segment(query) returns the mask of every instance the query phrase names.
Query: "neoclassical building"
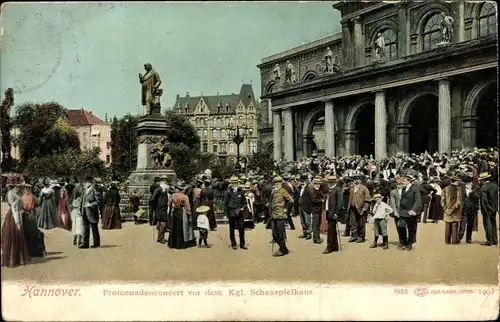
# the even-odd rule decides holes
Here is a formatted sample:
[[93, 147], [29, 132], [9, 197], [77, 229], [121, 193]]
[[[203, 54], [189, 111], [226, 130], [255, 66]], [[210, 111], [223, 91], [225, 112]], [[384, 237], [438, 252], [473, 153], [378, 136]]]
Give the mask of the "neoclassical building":
[[[274, 151], [274, 158], [299, 159], [316, 151], [330, 157], [350, 154], [373, 155], [378, 159], [398, 153], [444, 152], [465, 148], [497, 146], [497, 64], [497, 7], [495, 2], [470, 2], [460, 0], [453, 2], [437, 1], [385, 3], [377, 2], [339, 2], [332, 7], [341, 12], [342, 32], [263, 59], [260, 65], [262, 93], [260, 138], [265, 148]], [[449, 35], [443, 28], [443, 19], [452, 23], [450, 41], [443, 41], [443, 36]]]
[[234, 159], [237, 154], [237, 146], [232, 140], [234, 136], [232, 132], [238, 124], [239, 128], [246, 127], [246, 136], [243, 142], [240, 146], [240, 155], [245, 156], [257, 151], [258, 137], [258, 120], [259, 114], [258, 110], [259, 106], [254, 94], [253, 89], [251, 84], [242, 84], [239, 93], [235, 93], [224, 95], [211, 95], [191, 96], [187, 92], [185, 97], [177, 96], [176, 102], [174, 108], [177, 113], [184, 114], [190, 121], [196, 129], [201, 141], [201, 151], [215, 154], [222, 158], [228, 157], [226, 160]]

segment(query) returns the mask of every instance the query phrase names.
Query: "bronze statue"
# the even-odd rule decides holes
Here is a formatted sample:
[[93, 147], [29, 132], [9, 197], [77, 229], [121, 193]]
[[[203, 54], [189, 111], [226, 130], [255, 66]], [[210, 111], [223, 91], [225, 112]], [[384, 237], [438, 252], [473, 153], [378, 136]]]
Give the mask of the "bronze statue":
[[151, 63], [143, 64], [146, 72], [145, 76], [139, 73], [139, 80], [142, 87], [142, 92], [141, 101], [142, 105], [146, 107], [146, 114], [149, 115], [152, 113], [152, 106], [156, 96], [157, 98], [159, 103], [159, 96], [161, 96], [161, 92], [159, 95], [158, 93], [160, 89], [161, 81], [159, 74], [153, 69]]
[[155, 145], [151, 151], [151, 154], [153, 154], [153, 159], [155, 163], [155, 166], [161, 168], [169, 168], [171, 164], [172, 159], [168, 152], [168, 150], [167, 143], [165, 138], [162, 138], [159, 142], [155, 144]]

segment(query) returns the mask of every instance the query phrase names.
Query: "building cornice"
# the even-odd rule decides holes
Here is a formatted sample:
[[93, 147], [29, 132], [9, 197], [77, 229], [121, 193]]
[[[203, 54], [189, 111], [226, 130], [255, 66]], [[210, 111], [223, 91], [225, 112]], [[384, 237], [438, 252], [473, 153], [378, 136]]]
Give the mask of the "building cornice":
[[300, 92], [316, 90], [321, 88], [334, 86], [339, 83], [359, 82], [359, 80], [368, 76], [374, 76], [378, 74], [383, 74], [391, 71], [406, 70], [413, 68], [419, 65], [428, 64], [446, 58], [455, 58], [452, 56], [468, 55], [489, 48], [496, 47], [496, 38], [491, 37], [486, 40], [474, 40], [450, 46], [454, 48], [443, 47], [409, 56], [396, 60], [387, 62], [381, 65], [369, 65], [346, 72], [341, 76], [335, 75], [330, 75], [318, 78], [308, 82], [299, 84], [283, 89], [274, 91], [274, 92], [263, 96], [262, 99], [272, 98], [273, 99], [296, 94]]

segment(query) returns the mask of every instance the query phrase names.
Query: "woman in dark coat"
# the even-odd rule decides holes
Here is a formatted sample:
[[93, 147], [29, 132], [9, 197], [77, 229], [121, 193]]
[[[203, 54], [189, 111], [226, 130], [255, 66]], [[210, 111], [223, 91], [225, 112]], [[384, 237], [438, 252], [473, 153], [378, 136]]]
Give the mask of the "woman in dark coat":
[[102, 219], [102, 230], [120, 229], [122, 228], [120, 211], [120, 207], [119, 207], [121, 199], [119, 191], [117, 185], [114, 181], [108, 190], [105, 194], [103, 200], [104, 207]]

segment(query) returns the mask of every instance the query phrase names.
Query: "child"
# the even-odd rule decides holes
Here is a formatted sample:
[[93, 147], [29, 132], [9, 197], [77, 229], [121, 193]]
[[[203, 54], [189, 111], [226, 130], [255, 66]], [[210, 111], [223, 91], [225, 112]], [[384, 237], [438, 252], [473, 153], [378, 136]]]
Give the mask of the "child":
[[198, 248], [202, 248], [202, 241], [203, 241], [206, 248], [210, 248], [210, 247], [207, 242], [209, 226], [209, 221], [207, 216], [207, 212], [211, 209], [207, 206], [201, 206], [195, 209], [198, 214], [197, 219], [197, 226], [199, 230], [199, 239]]
[[375, 202], [371, 210], [371, 215], [373, 219], [374, 231], [374, 243], [369, 248], [377, 248], [378, 238], [381, 234], [383, 238], [383, 249], [388, 249], [389, 247], [388, 243], [387, 224], [389, 217], [393, 212], [393, 209], [388, 205], [382, 201], [383, 197], [379, 194], [375, 194], [373, 198]]

